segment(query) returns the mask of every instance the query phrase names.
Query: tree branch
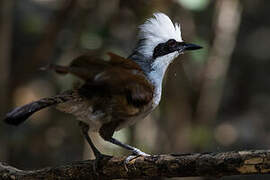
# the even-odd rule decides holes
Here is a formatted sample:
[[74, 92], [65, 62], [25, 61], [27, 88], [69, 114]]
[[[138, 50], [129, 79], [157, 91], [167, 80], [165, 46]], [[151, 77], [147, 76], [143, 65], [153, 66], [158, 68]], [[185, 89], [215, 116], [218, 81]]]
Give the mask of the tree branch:
[[90, 160], [75, 162], [57, 167], [50, 167], [38, 170], [25, 171], [14, 168], [4, 163], [0, 163], [0, 179], [8, 180], [23, 179], [31, 180], [34, 179], [101, 179], [127, 178], [158, 177], [180, 177], [203, 176], [218, 177], [236, 175], [263, 174], [270, 174], [270, 150], [254, 150], [250, 151], [238, 151], [215, 153], [204, 153], [182, 154], [156, 155], [149, 157], [138, 157], [130, 162], [126, 169], [124, 165], [124, 161], [126, 157], [119, 157], [105, 158], [99, 163], [96, 174], [93, 170], [94, 165], [94, 161]]

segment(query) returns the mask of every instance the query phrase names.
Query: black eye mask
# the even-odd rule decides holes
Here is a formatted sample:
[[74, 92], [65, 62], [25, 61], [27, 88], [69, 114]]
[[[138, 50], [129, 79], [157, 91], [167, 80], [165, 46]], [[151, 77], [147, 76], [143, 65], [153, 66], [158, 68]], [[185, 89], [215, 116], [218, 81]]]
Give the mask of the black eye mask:
[[172, 39], [171, 39], [167, 41], [168, 42], [158, 44], [155, 48], [154, 51], [153, 55], [153, 59], [157, 59], [155, 58], [166, 55], [171, 53], [177, 51], [180, 53], [185, 51], [186, 50], [194, 50], [202, 48], [203, 47], [193, 44], [191, 44], [183, 42], [177, 42], [176, 40]]
[[181, 42], [180, 43], [173, 39], [168, 40], [167, 42], [158, 44], [155, 48], [154, 50], [153, 57], [155, 60], [158, 57], [174, 52], [179, 50], [179, 46]]

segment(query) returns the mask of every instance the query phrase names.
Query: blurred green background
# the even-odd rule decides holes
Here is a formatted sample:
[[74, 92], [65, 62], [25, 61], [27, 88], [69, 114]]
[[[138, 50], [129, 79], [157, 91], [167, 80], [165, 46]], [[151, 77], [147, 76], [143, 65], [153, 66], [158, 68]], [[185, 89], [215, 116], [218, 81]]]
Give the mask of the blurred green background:
[[[196, 43], [204, 47], [202, 50], [188, 53], [179, 57], [170, 67], [165, 80], [161, 104], [151, 115], [130, 128], [124, 129], [116, 133], [115, 137], [122, 141], [133, 145], [150, 154], [199, 152], [212, 151], [216, 152], [234, 150], [259, 149], [270, 149], [270, 21], [269, 17], [270, 1], [264, 0], [257, 1], [249, 0], [142, 0], [0, 0], [0, 114], [2, 119], [9, 110], [15, 107], [43, 97], [53, 95], [73, 86], [75, 79], [71, 76], [58, 76], [54, 73], [41, 71], [38, 69], [50, 63], [67, 64], [75, 57], [90, 50], [94, 51], [98, 56], [105, 56], [106, 52], [110, 51], [126, 57], [130, 54], [136, 42], [137, 27], [155, 12], [163, 12], [169, 15], [175, 22], [179, 22], [182, 27], [182, 36], [185, 41]], [[19, 127], [11, 127], [0, 121], [0, 160], [22, 169], [39, 168], [58, 165], [68, 162], [91, 158], [91, 152], [81, 136], [77, 123], [72, 116], [58, 112], [51, 108], [39, 112], [32, 116], [29, 121]], [[102, 152], [119, 156], [129, 152], [104, 142], [96, 134], [92, 134], [95, 142]], [[223, 180], [242, 179], [269, 179], [270, 176], [246, 176], [224, 177]], [[208, 178], [180, 178], [191, 180]]]

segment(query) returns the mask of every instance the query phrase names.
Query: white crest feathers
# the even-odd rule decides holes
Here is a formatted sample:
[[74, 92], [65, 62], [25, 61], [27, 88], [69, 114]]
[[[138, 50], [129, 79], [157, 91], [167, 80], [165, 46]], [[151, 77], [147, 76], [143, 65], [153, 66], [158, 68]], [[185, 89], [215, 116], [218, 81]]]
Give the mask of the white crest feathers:
[[182, 42], [180, 24], [177, 23], [173, 24], [173, 23], [169, 17], [163, 13], [154, 13], [153, 15], [154, 17], [148, 19], [145, 23], [140, 26], [139, 27], [140, 31], [139, 32], [139, 39], [144, 41], [140, 44], [140, 46], [137, 50], [142, 54], [147, 57], [151, 57], [153, 53], [155, 47], [160, 43], [164, 43], [170, 39], [174, 39], [179, 42]]

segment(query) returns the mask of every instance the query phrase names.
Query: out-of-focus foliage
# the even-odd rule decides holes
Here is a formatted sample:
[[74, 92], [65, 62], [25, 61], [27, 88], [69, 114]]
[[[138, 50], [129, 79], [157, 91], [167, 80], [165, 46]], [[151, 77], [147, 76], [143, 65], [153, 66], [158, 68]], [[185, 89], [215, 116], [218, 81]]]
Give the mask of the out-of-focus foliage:
[[[154, 12], [158, 11], [167, 13], [173, 20], [181, 24], [183, 40], [201, 45], [204, 49], [194, 52], [188, 52], [177, 59], [169, 69], [164, 82], [164, 89], [161, 103], [159, 107], [152, 115], [141, 121], [131, 128], [125, 129], [116, 133], [115, 137], [122, 141], [136, 146], [149, 153], [192, 152], [236, 150], [245, 149], [268, 149], [270, 145], [270, 50], [270, 22], [269, 15], [270, 1], [264, 0], [259, 1], [249, 0], [242, 1], [236, 0], [219, 0], [215, 1], [205, 0], [88, 0], [1, 0], [0, 5], [0, 114], [1, 118], [12, 108], [40, 98], [52, 95], [75, 86], [76, 79], [71, 76], [58, 76], [51, 72], [40, 71], [39, 68], [51, 63], [67, 64], [75, 57], [90, 50], [98, 56], [106, 58], [106, 52], [110, 51], [126, 57], [130, 54], [136, 43], [137, 27]], [[67, 162], [89, 158], [91, 152], [81, 136], [77, 123], [72, 116], [61, 113], [51, 108], [37, 113], [28, 121], [20, 127], [10, 127], [1, 122], [0, 131], [0, 161], [5, 161], [19, 168], [26, 169], [57, 165]], [[103, 153], [118, 155], [127, 154], [125, 150], [106, 143], [95, 134], [91, 134], [96, 144]], [[226, 179], [254, 179], [254, 176], [245, 177], [223, 178]], [[269, 176], [260, 176], [255, 179], [269, 179]]]
[[199, 11], [206, 9], [208, 5], [211, 2], [208, 0], [176, 0], [185, 8], [191, 10], [198, 10], [196, 11], [201, 10]]

